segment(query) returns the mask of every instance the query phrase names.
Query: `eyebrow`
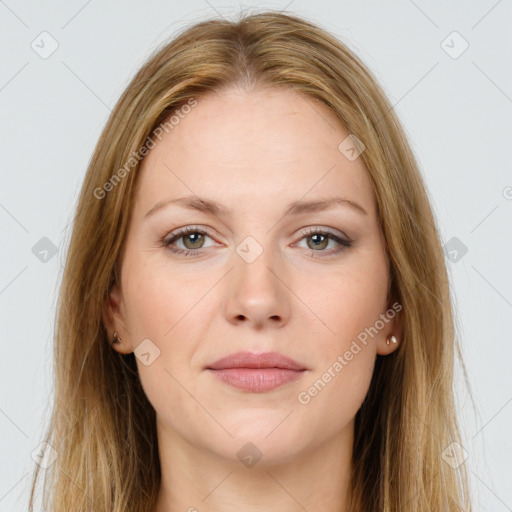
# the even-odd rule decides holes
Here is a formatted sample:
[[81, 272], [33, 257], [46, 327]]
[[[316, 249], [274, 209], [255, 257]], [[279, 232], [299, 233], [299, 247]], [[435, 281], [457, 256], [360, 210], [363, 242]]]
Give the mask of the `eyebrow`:
[[[174, 204], [190, 210], [198, 211], [220, 217], [229, 217], [233, 215], [233, 211], [229, 208], [211, 199], [202, 199], [197, 196], [190, 195], [183, 197], [163, 200], [156, 203], [145, 215], [145, 219], [151, 216], [163, 208], [169, 205]], [[339, 196], [323, 198], [313, 200], [305, 201], [300, 200], [290, 203], [282, 216], [296, 215], [319, 212], [327, 210], [337, 206], [344, 206], [349, 207], [358, 212], [367, 216], [367, 212], [362, 206], [355, 202]]]

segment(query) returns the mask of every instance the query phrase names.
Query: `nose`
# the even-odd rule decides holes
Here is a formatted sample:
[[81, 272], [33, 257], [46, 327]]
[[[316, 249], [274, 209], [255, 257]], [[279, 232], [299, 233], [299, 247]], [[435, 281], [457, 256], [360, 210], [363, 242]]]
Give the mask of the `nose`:
[[225, 305], [225, 312], [227, 320], [235, 325], [245, 322], [259, 329], [269, 327], [279, 328], [287, 324], [290, 314], [290, 291], [286, 284], [286, 277], [282, 266], [278, 264], [277, 258], [265, 249], [254, 261], [246, 260], [238, 254], [234, 254], [234, 267], [228, 276], [227, 287], [227, 299]]

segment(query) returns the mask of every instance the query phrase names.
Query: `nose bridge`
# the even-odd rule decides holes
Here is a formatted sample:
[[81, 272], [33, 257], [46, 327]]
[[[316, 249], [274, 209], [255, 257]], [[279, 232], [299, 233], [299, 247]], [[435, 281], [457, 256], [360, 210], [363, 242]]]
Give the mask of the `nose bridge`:
[[248, 320], [261, 323], [269, 319], [278, 319], [285, 320], [288, 315], [288, 306], [289, 297], [287, 297], [286, 288], [278, 277], [283, 268], [279, 261], [279, 252], [274, 250], [271, 237], [266, 237], [265, 246], [252, 236], [247, 236], [236, 247], [233, 257], [234, 270], [231, 274], [227, 314], [233, 319], [243, 317]]
[[247, 286], [248, 290], [255, 292], [258, 290], [263, 291], [268, 288], [275, 289], [275, 282], [276, 278], [270, 269], [276, 266], [278, 257], [275, 252], [272, 246], [271, 238], [267, 236], [265, 246], [252, 236], [248, 236], [241, 241], [236, 248], [235, 263], [235, 273], [239, 286]]

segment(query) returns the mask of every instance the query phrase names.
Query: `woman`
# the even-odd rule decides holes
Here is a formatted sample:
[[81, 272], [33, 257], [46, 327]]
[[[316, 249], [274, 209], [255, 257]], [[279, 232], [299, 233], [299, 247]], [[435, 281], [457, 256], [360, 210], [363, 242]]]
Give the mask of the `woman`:
[[[46, 439], [58, 456], [48, 468], [46, 510], [139, 512], [292, 510], [414, 512], [471, 510], [452, 390], [454, 355], [459, 352], [440, 237], [421, 176], [401, 126], [375, 78], [346, 46], [322, 29], [295, 16], [268, 12], [243, 17], [237, 22], [211, 20], [195, 24], [163, 47], [141, 68], [118, 102], [99, 140], [82, 186], [60, 294], [55, 344], [56, 379], [53, 415]], [[35, 475], [30, 506], [31, 511], [39, 469]]]

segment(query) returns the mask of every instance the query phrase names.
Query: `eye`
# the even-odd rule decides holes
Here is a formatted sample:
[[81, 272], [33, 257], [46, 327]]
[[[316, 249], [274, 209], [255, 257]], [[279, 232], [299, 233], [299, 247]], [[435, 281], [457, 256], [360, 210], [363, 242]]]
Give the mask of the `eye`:
[[[312, 252], [317, 252], [321, 253], [321, 256], [329, 256], [350, 248], [353, 245], [351, 240], [345, 240], [329, 230], [317, 228], [310, 228], [303, 232], [301, 240], [311, 240], [311, 242], [306, 242], [308, 248], [312, 250]], [[324, 250], [326, 248], [330, 241], [335, 241], [338, 245], [328, 251]]]
[[[205, 237], [212, 238], [207, 231], [196, 226], [188, 226], [172, 233], [160, 241], [161, 245], [174, 253], [186, 256], [194, 256], [201, 254], [201, 249], [205, 248], [204, 243]], [[322, 257], [330, 256], [352, 247], [352, 241], [343, 239], [333, 232], [326, 229], [314, 228], [310, 228], [301, 233], [302, 237], [299, 241], [311, 239], [311, 243], [307, 242], [308, 247], [312, 253], [320, 253]], [[324, 250], [328, 245], [332, 241], [339, 244], [329, 250]], [[184, 248], [177, 247], [175, 244], [182, 240]]]
[[[161, 242], [161, 244], [172, 252], [186, 256], [192, 256], [197, 254], [204, 246], [204, 242], [205, 236], [211, 238], [206, 231], [194, 226], [189, 226], [179, 230], [171, 234], [170, 238], [166, 237]], [[184, 250], [175, 246], [174, 243], [180, 240], [181, 238], [185, 246]]]

